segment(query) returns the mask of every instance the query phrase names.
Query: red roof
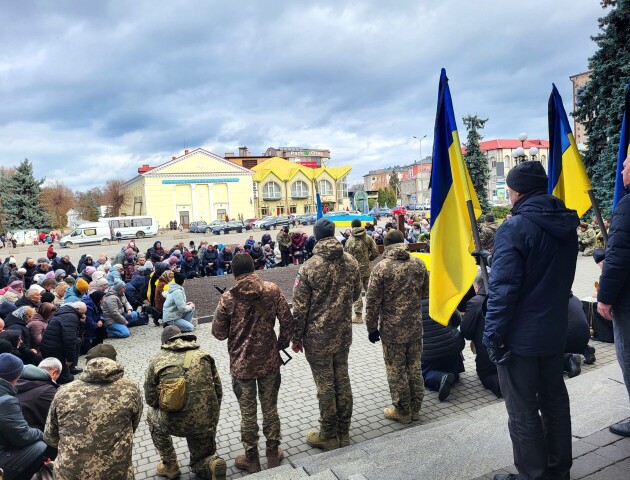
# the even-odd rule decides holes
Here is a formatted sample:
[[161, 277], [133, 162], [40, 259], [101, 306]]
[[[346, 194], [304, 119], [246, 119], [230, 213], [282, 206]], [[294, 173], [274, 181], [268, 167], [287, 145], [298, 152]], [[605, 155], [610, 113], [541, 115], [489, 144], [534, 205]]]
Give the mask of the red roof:
[[[520, 140], [516, 139], [497, 139], [495, 140], [489, 140], [480, 142], [481, 151], [488, 151], [502, 149], [515, 149], [522, 146], [526, 149], [533, 147], [549, 149], [549, 141], [542, 139], [529, 139], [525, 141], [523, 145], [522, 145]], [[462, 147], [462, 152], [466, 154], [466, 146]]]

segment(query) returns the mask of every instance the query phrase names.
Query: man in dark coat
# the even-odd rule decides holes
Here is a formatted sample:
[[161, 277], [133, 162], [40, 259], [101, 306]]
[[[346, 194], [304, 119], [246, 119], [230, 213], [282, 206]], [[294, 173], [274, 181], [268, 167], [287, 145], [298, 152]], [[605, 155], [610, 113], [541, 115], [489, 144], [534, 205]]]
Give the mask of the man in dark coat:
[[61, 362], [52, 356], [43, 360], [37, 367], [30, 365], [26, 365], [16, 386], [17, 396], [21, 404], [23, 415], [29, 426], [43, 431], [50, 406], [59, 386], [56, 381], [61, 373], [62, 367]]
[[[630, 397], [630, 194], [630, 154], [623, 163], [622, 178], [627, 193], [619, 202], [614, 210], [610, 225], [609, 239], [606, 247], [605, 256], [597, 297], [598, 301], [598, 313], [608, 320], [612, 320], [617, 357], [623, 374], [625, 384]], [[630, 420], [609, 427], [611, 432], [618, 435], [630, 437]]]
[[81, 302], [74, 302], [74, 303], [63, 305], [50, 320], [47, 328], [44, 333], [42, 340], [41, 347], [42, 354], [46, 357], [56, 357], [62, 364], [62, 371], [57, 383], [62, 385], [70, 382], [74, 380], [74, 374], [81, 373], [81, 369], [75, 368], [71, 370], [70, 368], [78, 359], [81, 344], [81, 340], [78, 336], [79, 332], [79, 325], [81, 321], [85, 321], [86, 307], [85, 303]]
[[549, 180], [541, 163], [536, 161], [525, 161], [510, 170], [506, 179], [513, 217], [499, 227], [495, 239], [483, 342], [488, 349], [489, 358], [497, 365], [501, 390], [509, 416], [509, 428], [514, 448], [514, 463], [520, 475], [502, 474], [494, 476], [496, 480], [553, 478], [559, 480], [569, 479], [572, 462], [571, 421], [569, 399], [563, 376], [568, 316], [567, 302], [575, 274], [577, 251], [577, 228], [579, 220], [575, 211], [567, 209], [561, 200], [546, 193]]
[[201, 271], [203, 276], [217, 276], [218, 260], [218, 253], [213, 245], [208, 245], [208, 247], [203, 254], [202, 259], [202, 269]]
[[61, 270], [65, 272], [66, 276], [76, 277], [76, 270], [75, 266], [71, 263], [69, 255], [65, 255], [60, 261], [54, 262], [52, 267], [54, 271]]

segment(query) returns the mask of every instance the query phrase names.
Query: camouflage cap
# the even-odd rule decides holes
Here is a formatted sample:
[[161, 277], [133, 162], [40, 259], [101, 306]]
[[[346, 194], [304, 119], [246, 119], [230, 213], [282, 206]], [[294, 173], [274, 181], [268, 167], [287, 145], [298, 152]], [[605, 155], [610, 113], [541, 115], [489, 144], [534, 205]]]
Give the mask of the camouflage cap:
[[86, 361], [89, 361], [95, 358], [104, 357], [108, 358], [114, 361], [116, 361], [117, 354], [115, 349], [112, 345], [108, 344], [99, 344], [88, 351], [86, 355]]

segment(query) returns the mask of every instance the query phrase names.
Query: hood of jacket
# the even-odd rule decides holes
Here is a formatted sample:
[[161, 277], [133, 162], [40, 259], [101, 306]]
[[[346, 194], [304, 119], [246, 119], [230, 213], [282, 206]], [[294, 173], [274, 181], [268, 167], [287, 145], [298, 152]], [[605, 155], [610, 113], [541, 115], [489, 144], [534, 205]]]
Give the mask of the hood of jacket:
[[522, 215], [537, 225], [542, 229], [554, 237], [564, 240], [570, 240], [577, 237], [576, 230], [579, 224], [579, 219], [575, 211], [567, 209], [562, 201], [552, 195], [546, 194], [537, 194], [526, 199], [514, 209], [514, 215]]
[[29, 364], [30, 365], [24, 365], [24, 368], [20, 378], [25, 380], [40, 381], [44, 381], [51, 382], [52, 378], [49, 373], [45, 370]]
[[47, 320], [38, 312], [36, 312], [33, 316], [30, 323], [36, 322], [40, 322], [44, 324], [48, 324], [48, 320]]
[[195, 335], [191, 333], [182, 333], [172, 337], [169, 341], [161, 345], [161, 349], [176, 351], [189, 350], [201, 348]]
[[325, 260], [336, 260], [340, 259], [343, 255], [343, 245], [334, 237], [329, 237], [318, 241], [316, 245], [313, 250], [313, 254], [322, 256]]
[[364, 238], [366, 235], [366, 231], [364, 227], [354, 227], [356, 228], [352, 228], [351, 232], [353, 237], [358, 238]]
[[408, 260], [410, 257], [407, 247], [404, 243], [398, 243], [385, 247], [383, 255], [386, 258], [390, 258], [398, 260]]
[[168, 288], [169, 294], [179, 291], [181, 291], [183, 295], [184, 291], [184, 290], [182, 286], [174, 282], [172, 282], [167, 285], [169, 286]]
[[79, 376], [79, 380], [88, 383], [111, 383], [123, 377], [124, 373], [124, 367], [115, 361], [105, 357], [98, 357], [89, 361], [86, 365], [83, 373]]
[[14, 386], [6, 380], [0, 378], [0, 397], [7, 395], [16, 396], [17, 391], [16, 390]]
[[[109, 287], [105, 292], [105, 297], [110, 297], [112, 296], [121, 297], [116, 291], [113, 287]], [[124, 295], [125, 294], [121, 295], [124, 296]]]
[[237, 278], [236, 283], [230, 290], [232, 294], [237, 300], [246, 301], [253, 301], [259, 298], [263, 291], [263, 282], [254, 272], [241, 275]]

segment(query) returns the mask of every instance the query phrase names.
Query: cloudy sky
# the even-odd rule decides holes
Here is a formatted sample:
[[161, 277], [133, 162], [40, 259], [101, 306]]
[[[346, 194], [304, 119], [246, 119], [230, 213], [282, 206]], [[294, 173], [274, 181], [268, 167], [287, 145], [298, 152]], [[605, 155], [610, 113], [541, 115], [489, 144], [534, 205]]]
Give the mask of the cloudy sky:
[[[370, 169], [414, 162], [419, 156], [419, 142], [412, 137], [428, 135], [422, 146], [423, 156], [430, 153], [440, 67], [448, 69], [456, 116], [474, 113], [490, 119], [484, 132], [486, 138], [515, 138], [522, 130], [534, 138], [547, 138], [546, 111], [552, 81], [558, 85], [568, 111], [572, 108], [570, 75], [584, 71], [595, 47], [589, 36], [597, 32], [597, 18], [603, 14], [597, 0], [530, 0], [526, 2], [492, 0], [363, 0], [351, 2], [340, 0], [298, 1], [294, 0], [206, 1], [20, 1], [1, 4], [0, 101], [0, 162], [7, 167], [27, 158], [34, 162], [36, 176], [62, 180], [75, 189], [85, 189], [115, 177], [131, 178], [142, 163], [158, 164], [199, 145], [220, 155], [245, 145], [256, 155], [270, 147], [293, 146], [331, 149], [333, 165], [353, 165], [353, 181]], [[460, 137], [466, 136], [460, 123]]]

